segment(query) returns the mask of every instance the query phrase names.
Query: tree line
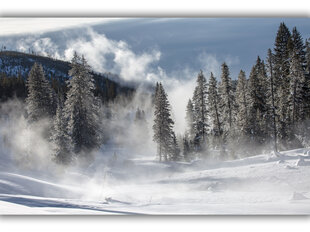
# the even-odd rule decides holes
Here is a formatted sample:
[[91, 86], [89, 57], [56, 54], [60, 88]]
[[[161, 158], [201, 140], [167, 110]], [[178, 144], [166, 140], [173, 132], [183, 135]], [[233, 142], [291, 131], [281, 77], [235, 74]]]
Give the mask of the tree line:
[[[202, 71], [198, 74], [196, 86], [192, 99], [189, 99], [186, 109], [186, 118], [187, 128], [180, 140], [176, 140], [170, 111], [171, 108], [162, 84], [158, 83], [155, 90], [154, 113], [155, 118], [153, 127], [154, 133], [153, 139], [157, 144], [157, 156], [160, 161], [174, 160], [191, 160], [197, 157], [227, 159], [258, 154], [265, 151], [276, 151], [309, 146], [310, 106], [310, 45], [308, 40], [304, 41], [301, 35], [295, 27], [290, 32], [285, 23], [281, 23], [278, 29], [273, 50], [269, 49], [265, 61], [258, 57], [252, 68], [248, 78], [243, 70], [241, 69], [235, 86], [230, 76], [229, 68], [226, 63], [222, 63], [220, 81], [211, 72], [208, 81]], [[180, 150], [178, 144], [182, 144], [182, 153]]]

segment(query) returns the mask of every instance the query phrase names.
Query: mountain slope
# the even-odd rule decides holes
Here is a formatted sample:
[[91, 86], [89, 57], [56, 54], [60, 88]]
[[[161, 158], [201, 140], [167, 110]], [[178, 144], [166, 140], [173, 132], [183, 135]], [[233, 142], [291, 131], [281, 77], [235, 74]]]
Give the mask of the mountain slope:
[[[13, 51], [0, 51], [0, 74], [2, 79], [6, 77], [13, 78], [20, 78], [19, 82], [21, 79], [26, 80], [29, 72], [31, 68], [35, 62], [39, 63], [43, 66], [44, 72], [46, 76], [52, 83], [53, 88], [57, 91], [60, 87], [62, 90], [62, 92], [66, 92], [66, 85], [65, 81], [70, 78], [68, 73], [71, 68], [69, 62], [64, 61], [38, 55], [19, 52]], [[100, 97], [102, 101], [112, 100], [119, 95], [129, 95], [134, 92], [134, 88], [128, 87], [121, 84], [111, 79], [112, 78], [118, 79], [117, 75], [115, 75], [108, 73], [104, 74], [92, 72], [96, 85], [95, 94]], [[25, 96], [27, 94], [20, 94], [21, 96]], [[13, 89], [8, 91], [15, 91]], [[1, 81], [2, 84], [5, 81]]]

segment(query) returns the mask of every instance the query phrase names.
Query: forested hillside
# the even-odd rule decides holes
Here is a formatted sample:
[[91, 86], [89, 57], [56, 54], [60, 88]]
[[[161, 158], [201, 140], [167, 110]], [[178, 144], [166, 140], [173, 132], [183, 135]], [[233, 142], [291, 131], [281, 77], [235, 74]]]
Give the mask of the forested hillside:
[[[25, 85], [25, 81], [34, 63], [36, 62], [42, 65], [46, 78], [51, 82], [52, 86], [56, 93], [65, 94], [67, 91], [66, 82], [69, 78], [68, 72], [70, 69], [70, 63], [68, 62], [34, 54], [25, 53], [13, 51], [0, 51], [0, 97], [1, 101], [4, 101], [15, 96], [18, 98], [25, 99], [27, 95], [27, 90]], [[99, 97], [104, 102], [115, 99], [119, 95], [127, 95], [129, 96], [133, 93], [134, 89], [129, 87], [122, 86], [108, 77], [113, 75], [109, 73], [104, 74], [92, 72], [95, 82], [95, 95]]]

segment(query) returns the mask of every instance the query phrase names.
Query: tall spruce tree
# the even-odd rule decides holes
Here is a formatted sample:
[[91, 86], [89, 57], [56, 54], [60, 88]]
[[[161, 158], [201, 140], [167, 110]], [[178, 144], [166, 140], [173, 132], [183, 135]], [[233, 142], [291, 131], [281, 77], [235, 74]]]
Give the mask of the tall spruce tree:
[[290, 67], [289, 62], [290, 47], [291, 41], [291, 34], [289, 30], [284, 23], [281, 23], [279, 27], [275, 41], [274, 54], [274, 59], [273, 71], [275, 83], [277, 83], [275, 86], [275, 101], [278, 118], [277, 123], [278, 121], [278, 137], [281, 141], [281, 145], [285, 147], [289, 136], [289, 117], [288, 106], [287, 101], [288, 103], [289, 89], [289, 71]]
[[210, 119], [210, 127], [211, 135], [213, 138], [213, 146], [217, 147], [221, 145], [222, 141], [221, 139], [222, 135], [222, 117], [220, 114], [220, 105], [219, 107], [220, 102], [219, 93], [218, 95], [217, 81], [212, 72], [211, 71], [210, 80], [209, 78], [208, 98], [208, 104]]
[[234, 116], [235, 105], [235, 101], [233, 88], [232, 83], [230, 76], [229, 69], [226, 63], [223, 63], [222, 65], [221, 82], [219, 88], [220, 103], [219, 108], [220, 106], [220, 112], [222, 116], [222, 120], [223, 124], [222, 128], [224, 137], [226, 140], [229, 133], [232, 133], [233, 126], [234, 120], [233, 116]]
[[75, 53], [71, 61], [71, 69], [68, 74], [72, 77], [68, 83], [68, 89], [67, 98], [65, 102], [65, 115], [68, 121], [68, 125], [67, 130], [70, 137], [73, 152], [82, 155], [86, 158], [89, 151], [95, 148], [98, 148], [100, 144], [100, 128], [98, 119], [99, 111], [99, 101], [94, 95], [93, 91], [94, 89], [94, 81], [92, 76], [90, 67], [83, 56], [81, 57]]
[[171, 117], [170, 109], [170, 105], [166, 94], [164, 89], [161, 83], [156, 87], [156, 92], [154, 116], [155, 116], [154, 121], [153, 128], [154, 134], [153, 139], [157, 144], [157, 156], [160, 162], [165, 161], [171, 160], [171, 157], [173, 157], [174, 147], [175, 149], [173, 127], [174, 123]]
[[35, 63], [32, 67], [29, 73], [26, 85], [27, 85], [28, 89], [28, 95], [26, 99], [27, 107], [28, 118], [30, 122], [34, 122], [39, 120], [43, 118], [52, 118], [55, 113], [57, 104], [55, 98], [55, 93], [51, 87], [49, 82], [45, 77], [42, 65], [37, 63]]
[[290, 54], [289, 58], [290, 64], [290, 71], [289, 75], [290, 81], [290, 95], [289, 99], [290, 105], [290, 113], [291, 113], [290, 117], [294, 126], [298, 120], [306, 120], [306, 112], [305, 112], [308, 107], [309, 91], [310, 91], [309, 84], [306, 78], [306, 57], [305, 46], [302, 38], [300, 34], [294, 26], [292, 33], [290, 43], [291, 43], [290, 48]]
[[237, 129], [239, 133], [240, 137], [242, 137], [246, 136], [249, 132], [249, 94], [248, 85], [245, 73], [242, 69], [240, 72], [238, 76], [238, 80], [236, 90], [236, 103], [237, 107], [236, 118]]
[[195, 137], [195, 133], [194, 116], [194, 107], [192, 103], [191, 99], [189, 99], [186, 109], [186, 116], [185, 118], [187, 127], [185, 132], [187, 136], [188, 139], [192, 141]]
[[173, 133], [173, 141], [172, 152], [170, 160], [173, 161], [180, 161], [181, 159], [181, 150], [178, 143], [175, 133], [173, 131], [172, 135]]
[[54, 160], [58, 163], [66, 165], [72, 162], [72, 155], [70, 145], [70, 141], [69, 137], [67, 133], [67, 121], [64, 116], [62, 101], [59, 101], [54, 122], [54, 126], [53, 131], [52, 140], [55, 146], [54, 151]]
[[250, 138], [253, 143], [263, 144], [266, 140], [268, 133], [268, 127], [267, 125], [269, 117], [267, 105], [268, 96], [267, 93], [267, 77], [264, 63], [258, 56], [256, 63], [253, 67], [250, 74], [248, 87], [249, 95], [249, 108]]
[[273, 72], [274, 59], [274, 55], [272, 53], [271, 49], [268, 49], [267, 60], [267, 67], [269, 74], [269, 96], [268, 100], [270, 107], [270, 117], [272, 121], [272, 125], [271, 128], [274, 141], [274, 151], [277, 152], [278, 150], [278, 145], [277, 136], [278, 138], [277, 131], [277, 122], [276, 124], [277, 118], [275, 100], [275, 84]]
[[305, 81], [305, 71], [300, 61], [300, 57], [297, 51], [294, 47], [291, 52], [290, 59], [290, 72], [289, 76], [290, 80], [289, 91], [288, 101], [289, 107], [290, 121], [293, 127], [297, 122], [302, 120], [305, 119], [304, 105], [304, 97], [303, 93]]
[[207, 82], [205, 77], [204, 76], [202, 71], [199, 72], [197, 79], [197, 84], [195, 88], [193, 97], [192, 101], [194, 106], [194, 115], [195, 141], [196, 147], [198, 150], [207, 148], [206, 147], [206, 142], [208, 130], [209, 125], [208, 124], [207, 120], [208, 116], [207, 105]]
[[309, 80], [310, 78], [310, 43], [309, 41], [310, 39], [307, 39], [305, 45], [305, 57], [306, 67], [305, 67], [307, 80]]
[[191, 159], [191, 150], [189, 140], [188, 142], [187, 136], [184, 136], [183, 141], [183, 157], [185, 161], [190, 161]]

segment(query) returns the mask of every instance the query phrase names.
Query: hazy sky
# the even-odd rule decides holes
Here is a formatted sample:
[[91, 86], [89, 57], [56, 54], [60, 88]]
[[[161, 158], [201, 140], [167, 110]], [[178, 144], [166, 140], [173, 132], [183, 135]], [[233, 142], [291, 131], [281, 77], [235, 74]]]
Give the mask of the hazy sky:
[[48, 31], [58, 30], [75, 27], [88, 26], [96, 23], [100, 23], [102, 24], [121, 19], [117, 18], [0, 18], [0, 36], [7, 35], [21, 34], [28, 33], [40, 33]]
[[[211, 70], [218, 78], [220, 74], [220, 66], [223, 61], [227, 62], [230, 68], [232, 78], [235, 79], [242, 68], [248, 74], [258, 55], [264, 59], [268, 48], [273, 48], [274, 41], [279, 24], [284, 21], [291, 30], [295, 25], [305, 39], [310, 37], [310, 19], [306, 18], [137, 18], [123, 19], [115, 18], [18, 18], [1, 18], [0, 23], [0, 45], [6, 45], [7, 48], [27, 51], [29, 47], [34, 50], [38, 51], [42, 50], [63, 59], [69, 58], [70, 47], [87, 54], [93, 66], [98, 71], [108, 71], [121, 72], [115, 68], [115, 62], [121, 61], [123, 67], [128, 59], [127, 65], [144, 65], [142, 74], [147, 74], [148, 69], [152, 72], [164, 72], [166, 76], [178, 75], [181, 80], [186, 73], [198, 72], [201, 68], [209, 76]], [[128, 76], [133, 76], [138, 74], [130, 68]], [[123, 69], [122, 75], [126, 75]], [[141, 81], [142, 77], [136, 79]]]

